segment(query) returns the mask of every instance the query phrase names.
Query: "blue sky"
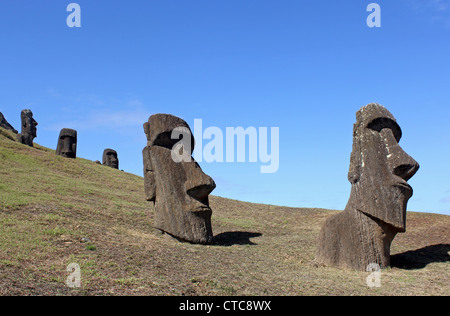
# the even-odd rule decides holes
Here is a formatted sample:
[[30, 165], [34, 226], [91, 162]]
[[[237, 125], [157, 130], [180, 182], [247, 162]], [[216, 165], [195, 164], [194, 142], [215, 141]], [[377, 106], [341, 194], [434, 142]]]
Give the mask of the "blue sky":
[[[240, 200], [290, 206], [344, 209], [351, 188], [347, 178], [355, 113], [360, 107], [372, 102], [383, 104], [393, 113], [403, 130], [401, 145], [422, 167], [410, 181], [415, 193], [408, 205], [409, 210], [450, 214], [450, 127], [450, 0], [399, 0], [377, 1], [381, 8], [381, 28], [370, 28], [366, 25], [368, 1], [236, 0], [150, 0], [110, 1], [102, 0], [55, 1], [2, 0], [0, 4], [0, 110], [14, 127], [20, 127], [20, 110], [30, 108], [39, 124], [36, 143], [55, 149], [60, 128], [66, 127], [78, 129], [78, 157], [100, 161], [104, 148], [115, 148], [118, 152], [121, 170], [142, 175], [142, 149], [146, 143], [142, 125], [153, 113], [168, 113], [182, 117], [193, 127], [194, 119], [203, 119], [203, 127], [276, 127], [280, 128], [280, 167], [275, 174], [260, 174], [260, 163], [201, 163], [202, 169], [216, 180], [217, 187], [213, 194]], [[68, 28], [66, 7], [73, 1], [81, 6], [81, 28]]]

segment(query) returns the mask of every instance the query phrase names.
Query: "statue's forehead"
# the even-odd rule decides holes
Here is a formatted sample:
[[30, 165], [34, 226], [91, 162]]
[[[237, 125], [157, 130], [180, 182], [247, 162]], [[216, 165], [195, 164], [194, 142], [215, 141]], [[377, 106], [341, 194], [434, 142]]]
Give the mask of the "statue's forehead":
[[22, 112], [21, 117], [23, 119], [28, 120], [32, 122], [36, 122], [31, 111], [27, 111], [29, 112]]
[[366, 127], [368, 124], [377, 119], [383, 118], [387, 118], [391, 120], [396, 121], [394, 117], [386, 108], [381, 105], [374, 103], [365, 106], [360, 109], [356, 114], [357, 121], [364, 124], [361, 124]]
[[76, 138], [77, 134], [78, 133], [74, 130], [68, 129], [62, 129], [60, 133], [60, 137], [67, 137]]
[[172, 139], [172, 132], [176, 129], [180, 129], [180, 132], [188, 131], [191, 136], [191, 143], [193, 148], [194, 142], [193, 136], [189, 126], [186, 121], [178, 117], [168, 114], [155, 114], [150, 117], [147, 123], [144, 124], [144, 130], [147, 136], [148, 144], [150, 147], [155, 145], [170, 148], [177, 142], [180, 140], [178, 139]]
[[395, 118], [386, 108], [381, 105], [374, 103], [365, 106], [360, 109], [356, 114], [357, 121], [356, 126], [360, 128], [366, 128], [378, 131], [379, 132], [384, 128], [391, 128], [398, 142], [400, 140], [402, 133], [401, 129], [397, 122]]
[[152, 137], [156, 137], [161, 134], [171, 132], [176, 128], [183, 127], [190, 128], [186, 121], [178, 117], [168, 114], [155, 114], [150, 117], [148, 121], [148, 131]]
[[29, 117], [33, 116], [33, 114], [31, 110], [27, 109], [25, 111], [24, 109], [21, 113], [21, 115], [25, 116], [29, 116]]

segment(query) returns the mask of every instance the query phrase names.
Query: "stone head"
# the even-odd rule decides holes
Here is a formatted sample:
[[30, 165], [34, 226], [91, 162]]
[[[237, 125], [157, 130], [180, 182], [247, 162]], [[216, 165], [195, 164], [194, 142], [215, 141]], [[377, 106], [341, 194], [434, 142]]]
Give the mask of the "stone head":
[[361, 108], [356, 114], [356, 121], [353, 132], [353, 144], [348, 177], [352, 185], [351, 196], [349, 202], [350, 206], [372, 217], [391, 225], [398, 231], [405, 231], [406, 225], [406, 205], [413, 192], [412, 188], [407, 182], [418, 170], [419, 164], [400, 147], [399, 142], [402, 136], [402, 132], [394, 116], [385, 108], [378, 104], [372, 103]]
[[[212, 233], [210, 220], [212, 212], [209, 206], [208, 196], [216, 186], [212, 178], [205, 174], [197, 163], [190, 155], [194, 147], [194, 140], [188, 124], [180, 118], [166, 114], [157, 114], [150, 117], [144, 125], [144, 130], [147, 137], [147, 146], [143, 149], [144, 176], [146, 199], [155, 202], [155, 227], [188, 241], [202, 243], [209, 243], [212, 238]], [[174, 147], [183, 137], [187, 137], [191, 146], [188, 159], [176, 162], [172, 157], [172, 151]], [[173, 138], [172, 132], [179, 128], [183, 129], [186, 133]]]
[[56, 154], [66, 158], [76, 158], [77, 144], [77, 131], [72, 129], [64, 128], [63, 128], [60, 133], [58, 140], [57, 148], [56, 150]]
[[37, 137], [37, 127], [38, 123], [34, 120], [32, 111], [28, 109], [26, 109], [21, 112], [21, 121], [22, 127], [21, 131], [22, 135], [28, 135], [32, 137], [33, 138]]
[[101, 164], [117, 169], [119, 168], [119, 163], [118, 156], [116, 151], [112, 149], [105, 149], [103, 153], [103, 155], [102, 159], [103, 163]]

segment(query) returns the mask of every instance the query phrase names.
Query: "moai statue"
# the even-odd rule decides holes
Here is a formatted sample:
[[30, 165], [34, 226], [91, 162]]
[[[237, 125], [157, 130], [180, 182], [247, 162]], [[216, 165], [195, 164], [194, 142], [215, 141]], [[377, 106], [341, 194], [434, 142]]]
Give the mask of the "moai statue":
[[399, 144], [402, 132], [393, 115], [385, 108], [378, 104], [370, 104], [361, 108], [356, 114], [356, 123], [353, 130], [353, 143], [348, 178], [351, 183], [351, 191], [348, 203], [344, 211], [339, 214], [327, 218], [319, 235], [316, 259], [323, 264], [364, 271], [371, 265], [377, 265], [381, 268], [389, 267], [390, 263], [390, 245], [396, 234], [406, 230], [406, 210], [407, 202], [414, 192], [407, 182], [419, 169], [419, 164], [404, 151]]
[[18, 131], [13, 128], [7, 121], [1, 112], [0, 113], [0, 127], [5, 128], [3, 129], [9, 130], [16, 134], [18, 134]]
[[20, 143], [33, 147], [33, 141], [37, 136], [37, 128], [36, 128], [38, 124], [33, 118], [33, 114], [31, 110], [27, 109], [26, 109], [21, 112], [21, 133], [17, 135], [17, 139]]
[[212, 178], [205, 174], [191, 155], [194, 148], [194, 139], [188, 124], [180, 118], [166, 114], [157, 114], [150, 117], [148, 122], [143, 125], [148, 140], [147, 145], [143, 150], [145, 192], [147, 201], [153, 201], [155, 206], [155, 227], [181, 240], [196, 243], [204, 244], [211, 243], [213, 238], [211, 223], [212, 210], [209, 206], [208, 196], [215, 189], [216, 185]]
[[119, 168], [119, 163], [118, 156], [116, 151], [112, 149], [105, 149], [103, 153], [102, 162], [103, 160], [103, 165], [111, 167], [117, 169]]
[[58, 140], [56, 152], [56, 154], [66, 158], [71, 158], [75, 159], [76, 157], [77, 143], [77, 131], [72, 129], [64, 128], [63, 128], [60, 133]]

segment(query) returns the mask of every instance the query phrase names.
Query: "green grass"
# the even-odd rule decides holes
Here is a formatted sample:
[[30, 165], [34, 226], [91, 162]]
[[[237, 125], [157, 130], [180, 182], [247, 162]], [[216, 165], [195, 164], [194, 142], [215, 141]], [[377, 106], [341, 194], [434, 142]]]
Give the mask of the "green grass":
[[219, 221], [225, 224], [229, 224], [235, 226], [239, 228], [247, 229], [254, 228], [258, 226], [258, 223], [253, 220], [249, 219], [241, 218], [218, 218]]
[[[37, 145], [33, 148], [17, 143], [13, 134], [0, 128], [0, 295], [449, 295], [450, 264], [440, 245], [450, 245], [450, 217], [436, 214], [408, 213], [407, 232], [396, 237], [392, 245], [392, 253], [401, 259], [418, 261], [406, 268], [394, 267], [382, 271], [382, 288], [370, 289], [365, 282], [368, 273], [342, 270], [316, 265], [314, 259], [317, 235], [325, 218], [338, 212], [320, 209], [291, 208], [242, 202], [211, 196], [210, 203], [213, 213], [212, 221], [214, 234], [220, 243], [208, 246], [181, 243], [153, 229], [153, 206], [144, 199], [142, 177], [99, 165], [83, 158], [65, 159], [56, 155], [54, 150]], [[70, 263], [77, 263], [81, 270], [81, 289], [71, 289], [64, 284], [69, 274], [66, 269]]]
[[85, 248], [87, 250], [93, 251], [97, 249], [97, 248], [96, 246], [92, 244], [88, 244]]

